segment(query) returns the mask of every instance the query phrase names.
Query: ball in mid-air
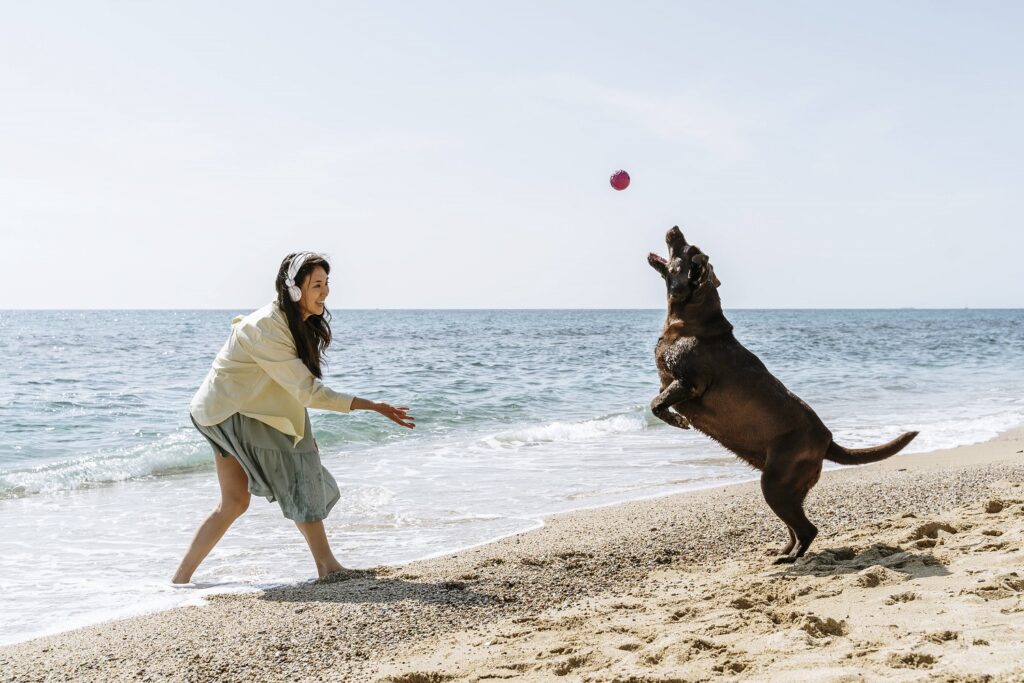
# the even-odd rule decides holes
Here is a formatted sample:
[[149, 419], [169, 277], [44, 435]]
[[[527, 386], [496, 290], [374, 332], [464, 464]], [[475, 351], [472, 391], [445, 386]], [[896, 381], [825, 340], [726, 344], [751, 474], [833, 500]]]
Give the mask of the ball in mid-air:
[[610, 178], [610, 183], [613, 188], [618, 191], [626, 189], [630, 183], [630, 175], [624, 170], [619, 169], [613, 173]]

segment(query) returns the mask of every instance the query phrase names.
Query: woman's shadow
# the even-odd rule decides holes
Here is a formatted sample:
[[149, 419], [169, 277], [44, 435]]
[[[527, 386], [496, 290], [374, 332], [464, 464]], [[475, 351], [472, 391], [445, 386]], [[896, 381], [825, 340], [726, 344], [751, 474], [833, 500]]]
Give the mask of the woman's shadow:
[[477, 606], [501, 603], [505, 601], [500, 595], [474, 591], [465, 581], [451, 580], [432, 582], [413, 581], [408, 575], [390, 576], [389, 569], [368, 569], [364, 570], [350, 570], [315, 581], [265, 589], [259, 599], [273, 602], [379, 604], [413, 601], [428, 604], [451, 606]]

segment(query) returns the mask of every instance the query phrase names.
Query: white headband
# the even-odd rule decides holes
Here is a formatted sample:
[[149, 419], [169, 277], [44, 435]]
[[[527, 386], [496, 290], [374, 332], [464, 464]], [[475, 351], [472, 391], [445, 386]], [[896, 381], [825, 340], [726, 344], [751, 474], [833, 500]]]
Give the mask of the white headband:
[[299, 252], [292, 258], [287, 271], [287, 275], [285, 282], [290, 298], [294, 302], [298, 302], [301, 298], [301, 289], [296, 285], [295, 278], [298, 272], [308, 259], [319, 255], [312, 252]]

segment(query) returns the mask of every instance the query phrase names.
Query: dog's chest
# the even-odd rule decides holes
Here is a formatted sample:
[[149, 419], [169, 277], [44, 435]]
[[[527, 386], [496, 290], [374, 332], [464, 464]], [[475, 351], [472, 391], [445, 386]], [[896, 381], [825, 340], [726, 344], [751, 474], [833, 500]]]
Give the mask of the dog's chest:
[[659, 340], [656, 350], [656, 359], [659, 369], [666, 371], [672, 368], [677, 367], [687, 359], [692, 359], [699, 349], [699, 340], [695, 337], [666, 333]]

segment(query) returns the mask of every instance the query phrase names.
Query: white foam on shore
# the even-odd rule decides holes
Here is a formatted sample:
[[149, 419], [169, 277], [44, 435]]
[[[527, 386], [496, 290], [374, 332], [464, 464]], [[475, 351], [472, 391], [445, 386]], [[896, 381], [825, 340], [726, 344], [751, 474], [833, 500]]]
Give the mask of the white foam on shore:
[[1015, 407], [1003, 407], [987, 412], [984, 406], [973, 406], [956, 415], [935, 411], [922, 411], [909, 419], [905, 416], [885, 415], [873, 418], [879, 423], [866, 426], [852, 425], [853, 420], [845, 420], [831, 426], [834, 440], [844, 446], [856, 448], [879, 445], [907, 431], [918, 431], [919, 435], [905, 448], [904, 453], [922, 453], [980, 443], [991, 440], [1011, 429], [1024, 424], [1024, 409]]
[[647, 427], [647, 420], [642, 412], [635, 411], [627, 414], [618, 414], [574, 422], [556, 421], [545, 424], [500, 432], [483, 438], [484, 442], [495, 448], [517, 447], [530, 444], [547, 443], [573, 443], [586, 441], [605, 436], [644, 431]]
[[150, 477], [212, 468], [209, 445], [192, 428], [180, 430], [149, 443], [118, 449], [101, 451], [81, 457], [61, 460], [31, 467], [16, 466], [0, 470], [0, 500], [36, 494], [49, 494]]

